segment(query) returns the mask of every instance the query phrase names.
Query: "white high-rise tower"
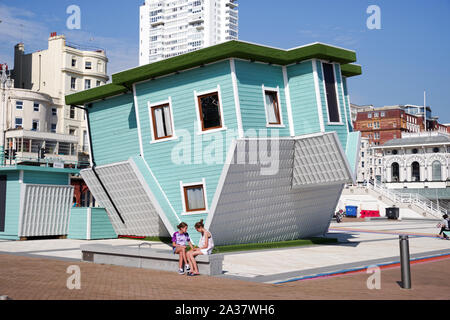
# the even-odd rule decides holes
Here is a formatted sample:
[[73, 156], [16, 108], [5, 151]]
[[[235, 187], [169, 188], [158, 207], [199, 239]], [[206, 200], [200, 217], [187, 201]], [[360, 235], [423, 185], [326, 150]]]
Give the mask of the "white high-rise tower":
[[238, 7], [237, 0], [146, 0], [140, 8], [140, 65], [147, 64], [227, 41], [238, 39]]

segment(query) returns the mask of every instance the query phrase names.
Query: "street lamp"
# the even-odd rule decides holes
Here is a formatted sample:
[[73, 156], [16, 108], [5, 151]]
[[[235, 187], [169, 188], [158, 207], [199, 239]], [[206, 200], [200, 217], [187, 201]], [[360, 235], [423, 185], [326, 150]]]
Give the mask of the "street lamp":
[[[6, 113], [7, 105], [5, 97], [6, 97], [6, 92], [7, 88], [8, 90], [12, 87], [12, 83], [11, 79], [7, 76], [6, 65], [2, 65], [2, 69], [0, 71], [0, 81], [2, 92], [2, 98], [1, 103], [3, 106], [3, 112], [1, 122], [1, 130], [0, 143], [2, 143], [4, 147], [5, 146], [5, 142], [6, 122]], [[0, 158], [4, 159], [3, 156]], [[1, 164], [3, 164], [3, 160], [2, 162]]]

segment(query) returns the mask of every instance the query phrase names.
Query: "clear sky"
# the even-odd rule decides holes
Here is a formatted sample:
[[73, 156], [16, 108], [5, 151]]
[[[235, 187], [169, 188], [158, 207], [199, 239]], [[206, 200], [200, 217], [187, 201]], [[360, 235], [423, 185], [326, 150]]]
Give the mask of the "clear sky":
[[[423, 91], [427, 90], [427, 103], [443, 123], [450, 123], [450, 0], [317, 0], [313, 1], [297, 0], [239, 0], [239, 39], [247, 41], [287, 49], [314, 42], [322, 42], [354, 50], [363, 69], [363, 75], [349, 79], [349, 89], [352, 102], [360, 105], [371, 104], [377, 106], [401, 104], [423, 104]], [[144, 0], [0, 0], [0, 63], [13, 64], [13, 46], [23, 40], [27, 52], [46, 49], [48, 36], [52, 30], [66, 35], [69, 42], [100, 47], [106, 49], [109, 60], [109, 75], [138, 65], [139, 25], [139, 7]], [[69, 16], [65, 11], [69, 5], [78, 5], [81, 10], [81, 30], [67, 30], [66, 23]], [[378, 5], [381, 11], [381, 30], [371, 30], [367, 28], [366, 22], [370, 15], [366, 11], [369, 5]]]

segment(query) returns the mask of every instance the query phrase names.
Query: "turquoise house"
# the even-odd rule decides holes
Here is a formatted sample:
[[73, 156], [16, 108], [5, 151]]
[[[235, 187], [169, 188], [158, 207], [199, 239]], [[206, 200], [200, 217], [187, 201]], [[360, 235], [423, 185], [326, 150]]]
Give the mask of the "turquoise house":
[[66, 96], [66, 103], [86, 110], [91, 152], [91, 168], [82, 170], [81, 174], [98, 202], [106, 209], [117, 235], [160, 236], [172, 234], [181, 221], [188, 223], [191, 236], [196, 241], [200, 238], [192, 226], [201, 219], [212, 233], [216, 244], [230, 244], [286, 240], [319, 235], [326, 232], [345, 182], [353, 181], [360, 133], [353, 133], [347, 84], [347, 79], [361, 74], [361, 67], [355, 64], [356, 56], [354, 51], [318, 43], [285, 50], [239, 41], [232, 41], [115, 74], [110, 84]]
[[73, 195], [73, 188], [70, 184], [70, 174], [79, 172], [79, 170], [32, 166], [17, 166], [0, 166], [0, 239], [17, 240], [24, 238], [59, 236], [67, 235], [67, 229]]

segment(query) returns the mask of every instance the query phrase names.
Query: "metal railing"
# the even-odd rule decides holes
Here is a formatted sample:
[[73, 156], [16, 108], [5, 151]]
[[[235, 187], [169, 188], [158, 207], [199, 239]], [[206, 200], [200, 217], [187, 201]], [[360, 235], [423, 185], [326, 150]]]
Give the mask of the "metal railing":
[[415, 204], [433, 217], [441, 219], [443, 214], [447, 214], [447, 209], [444, 208], [434, 203], [430, 200], [416, 193], [403, 193], [395, 191], [392, 189], [388, 189], [383, 183], [376, 181], [372, 182], [372, 181], [367, 184], [367, 187], [381, 194], [395, 203]]
[[38, 157], [17, 157], [19, 156], [13, 157], [6, 157], [2, 154], [0, 157], [0, 167], [10, 167], [20, 165], [38, 165], [48, 167], [54, 167], [54, 163], [60, 164], [66, 168], [81, 169], [86, 168], [90, 166], [90, 161], [82, 161], [64, 160], [60, 158], [56, 158], [48, 157], [41, 159]]

